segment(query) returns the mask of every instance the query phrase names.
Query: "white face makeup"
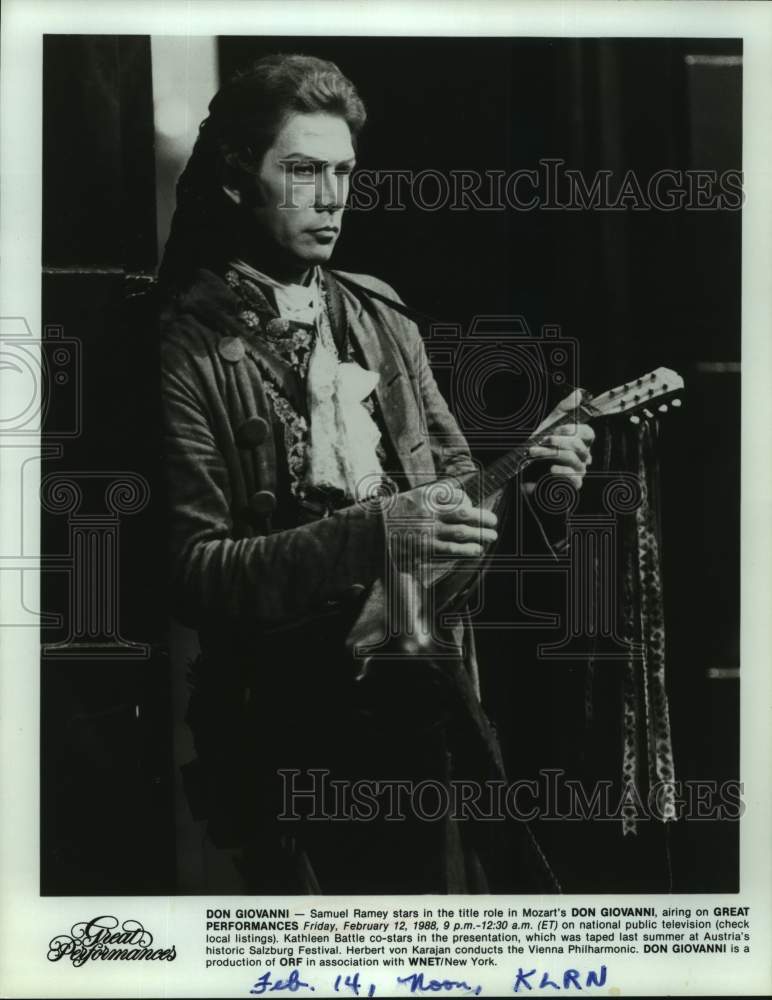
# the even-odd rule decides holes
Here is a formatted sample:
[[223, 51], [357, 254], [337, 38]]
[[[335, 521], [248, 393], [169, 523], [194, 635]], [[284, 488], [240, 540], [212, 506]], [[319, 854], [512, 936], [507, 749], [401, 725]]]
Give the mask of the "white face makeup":
[[329, 260], [341, 230], [343, 211], [348, 196], [350, 177], [356, 160], [349, 125], [339, 116], [318, 112], [307, 114], [296, 114], [287, 119], [264, 157], [255, 179], [256, 188], [254, 200], [229, 189], [230, 196], [239, 202], [249, 201], [249, 210], [263, 232], [277, 247], [282, 258], [303, 268]]

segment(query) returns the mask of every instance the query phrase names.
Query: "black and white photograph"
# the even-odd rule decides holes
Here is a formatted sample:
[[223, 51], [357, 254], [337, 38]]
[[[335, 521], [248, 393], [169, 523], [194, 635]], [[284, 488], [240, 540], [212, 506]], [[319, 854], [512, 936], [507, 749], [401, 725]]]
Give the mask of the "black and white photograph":
[[[239, 996], [270, 992], [397, 996], [439, 990], [459, 996], [570, 989], [675, 995], [764, 990], [770, 921], [768, 561], [769, 470], [763, 431], [770, 384], [768, 337], [769, 183], [763, 184], [762, 44], [728, 10], [742, 7], [763, 37], [770, 13], [750, 4], [491, 4], [489, 16], [449, 2], [414, 27], [403, 4], [220, 4], [130, 15], [123, 4], [80, 2], [69, 26], [58, 3], [39, 4], [29, 125], [39, 215], [24, 226], [21, 169], [3, 169], [3, 211], [25, 261], [28, 293], [2, 282], [3, 668], [10, 694], [4, 721], [27, 779], [14, 837], [31, 849], [7, 885], [42, 906], [34, 983], [4, 954], [9, 996], [139, 996], [133, 968], [171, 996]], [[23, 103], [14, 57], [4, 45], [4, 99]], [[36, 695], [23, 717], [17, 642]]]

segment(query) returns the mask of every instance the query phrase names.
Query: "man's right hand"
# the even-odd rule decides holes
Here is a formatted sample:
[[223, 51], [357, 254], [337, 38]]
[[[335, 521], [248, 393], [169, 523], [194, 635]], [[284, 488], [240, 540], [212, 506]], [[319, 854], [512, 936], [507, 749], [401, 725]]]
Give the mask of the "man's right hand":
[[490, 510], [473, 507], [468, 495], [451, 480], [442, 480], [396, 495], [386, 515], [386, 522], [392, 556], [402, 565], [415, 561], [428, 562], [437, 559], [481, 557], [486, 546], [496, 541], [497, 516]]

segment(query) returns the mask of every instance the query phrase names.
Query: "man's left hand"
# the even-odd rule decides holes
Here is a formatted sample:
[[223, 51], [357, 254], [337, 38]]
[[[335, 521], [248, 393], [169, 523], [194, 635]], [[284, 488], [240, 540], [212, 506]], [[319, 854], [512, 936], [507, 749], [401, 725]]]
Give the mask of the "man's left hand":
[[[595, 438], [594, 431], [590, 425], [573, 423], [563, 425], [547, 436], [537, 445], [530, 446], [529, 453], [533, 459], [553, 460], [548, 470], [553, 474], [565, 476], [579, 489], [587, 469], [592, 461], [591, 446]], [[572, 394], [560, 403], [552, 415], [557, 416], [561, 412], [569, 412], [579, 404], [579, 392]]]

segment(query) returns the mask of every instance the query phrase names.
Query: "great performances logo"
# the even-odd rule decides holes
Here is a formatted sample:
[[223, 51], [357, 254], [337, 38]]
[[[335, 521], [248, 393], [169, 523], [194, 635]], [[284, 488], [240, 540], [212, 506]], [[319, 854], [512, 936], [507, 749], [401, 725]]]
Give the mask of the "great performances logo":
[[176, 957], [176, 946], [165, 948], [153, 948], [154, 936], [139, 920], [128, 919], [121, 922], [113, 915], [100, 915], [88, 921], [82, 921], [73, 925], [69, 934], [58, 934], [49, 943], [47, 957], [50, 962], [57, 962], [67, 958], [75, 967], [81, 967], [89, 961], [173, 961]]

